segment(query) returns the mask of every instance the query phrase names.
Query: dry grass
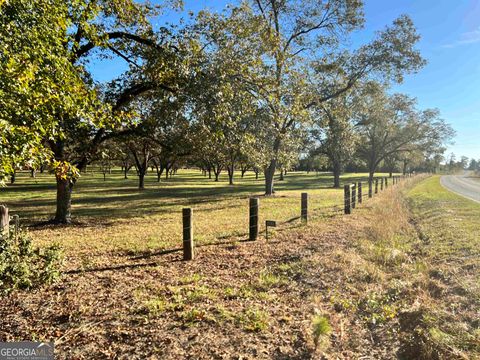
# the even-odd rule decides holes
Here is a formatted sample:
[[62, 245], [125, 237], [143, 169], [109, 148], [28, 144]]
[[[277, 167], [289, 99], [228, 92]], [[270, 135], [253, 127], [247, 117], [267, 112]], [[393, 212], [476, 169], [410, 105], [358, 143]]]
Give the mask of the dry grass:
[[[101, 359], [108, 358], [149, 359], [215, 358], [238, 359], [301, 359], [318, 358], [351, 359], [369, 358], [382, 359], [431, 359], [474, 358], [478, 353], [475, 347], [475, 298], [471, 296], [475, 279], [463, 275], [478, 276], [478, 254], [468, 248], [470, 271], [460, 266], [461, 250], [466, 245], [454, 246], [442, 237], [431, 237], [426, 241], [424, 235], [433, 225], [422, 212], [423, 202], [406, 203], [404, 195], [414, 184], [404, 183], [364, 203], [350, 216], [312, 219], [308, 225], [278, 232], [272, 241], [240, 242], [199, 248], [196, 260], [192, 262], [178, 261], [181, 254], [149, 255], [142, 258], [115, 253], [103, 255], [103, 261], [124, 266], [116, 269], [78, 272], [65, 275], [61, 282], [33, 293], [14, 292], [4, 299], [0, 312], [0, 340], [55, 339], [58, 359]], [[420, 201], [437, 179], [426, 179], [407, 196]], [[438, 274], [447, 275], [448, 283]]]
[[480, 304], [480, 205], [448, 191], [441, 186], [437, 176], [425, 181], [407, 194], [413, 212], [415, 223], [421, 242], [417, 251], [417, 262], [418, 274], [415, 285], [418, 290], [417, 303], [422, 315], [414, 329], [424, 345], [422, 353], [423, 357], [456, 358], [468, 359], [480, 357], [480, 315], [478, 311]]

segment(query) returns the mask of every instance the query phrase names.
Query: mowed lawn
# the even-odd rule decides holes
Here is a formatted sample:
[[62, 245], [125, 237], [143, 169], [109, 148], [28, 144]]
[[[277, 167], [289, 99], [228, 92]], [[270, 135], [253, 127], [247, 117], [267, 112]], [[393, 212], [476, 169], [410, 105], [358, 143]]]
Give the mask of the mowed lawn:
[[430, 309], [430, 316], [423, 319], [429, 328], [430, 336], [434, 342], [451, 350], [451, 358], [480, 359], [480, 315], [478, 311], [480, 304], [480, 204], [450, 192], [441, 186], [438, 175], [422, 182], [407, 194], [416, 220], [416, 225], [422, 240], [422, 266], [428, 280], [428, 289], [424, 293], [432, 293], [430, 299], [419, 303]]
[[426, 243], [430, 261], [436, 265], [448, 268], [454, 267], [456, 269], [454, 278], [458, 281], [459, 285], [464, 286], [475, 295], [480, 305], [480, 204], [449, 191], [440, 185], [439, 176], [435, 176], [426, 180], [412, 190], [408, 194], [414, 214], [418, 220], [418, 226]]
[[[253, 173], [248, 172], [243, 179], [238, 175], [233, 186], [228, 185], [227, 174], [222, 174], [219, 182], [206, 178], [197, 170], [180, 169], [173, 178], [158, 183], [154, 172], [150, 172], [146, 179], [146, 189], [141, 191], [137, 187], [137, 178], [133, 170], [129, 173], [129, 179], [125, 180], [119, 168], [114, 170], [104, 181], [103, 174], [98, 171], [89, 171], [81, 176], [74, 190], [72, 201], [73, 225], [63, 226], [30, 227], [35, 239], [40, 244], [60, 243], [67, 254], [120, 251], [137, 252], [177, 248], [181, 243], [181, 208], [186, 207], [194, 208], [194, 238], [199, 245], [224, 240], [244, 240], [248, 232], [248, 197], [260, 196], [260, 225], [263, 233], [265, 220], [276, 220], [279, 224], [278, 230], [299, 225], [301, 192], [309, 192], [309, 211], [312, 217], [327, 216], [341, 212], [343, 204], [343, 189], [332, 189], [332, 174], [309, 172], [291, 172], [285, 176], [285, 180], [276, 182], [276, 195], [272, 197], [262, 197], [264, 187], [263, 176], [256, 180]], [[34, 179], [26, 172], [19, 172], [15, 184], [0, 189], [0, 202], [8, 206], [12, 214], [19, 214], [24, 225], [33, 225], [52, 218], [55, 210], [55, 185], [53, 174], [40, 174]], [[347, 174], [342, 177], [342, 182], [366, 181], [367, 174]], [[369, 190], [365, 182], [364, 192]]]

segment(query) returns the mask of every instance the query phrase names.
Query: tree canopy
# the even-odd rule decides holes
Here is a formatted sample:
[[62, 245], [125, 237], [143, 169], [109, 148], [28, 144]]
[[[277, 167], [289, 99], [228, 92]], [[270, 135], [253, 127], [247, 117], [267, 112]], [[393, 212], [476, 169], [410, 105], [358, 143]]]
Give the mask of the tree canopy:
[[[166, 8], [175, 9], [182, 5], [180, 1], [164, 1], [157, 5], [129, 0], [49, 0], [45, 1], [7, 0], [0, 4], [0, 175], [2, 179], [24, 166], [34, 169], [47, 164], [55, 175], [57, 182], [57, 206], [55, 222], [70, 222], [71, 194], [82, 168], [96, 160], [106, 169], [115, 162], [124, 167], [126, 176], [130, 167], [136, 166], [140, 189], [149, 166], [156, 167], [159, 182], [165, 169], [167, 177], [180, 164], [199, 167], [217, 178], [225, 170], [232, 185], [236, 168], [265, 174], [265, 194], [274, 193], [274, 174], [295, 167], [301, 158], [323, 155], [329, 158], [302, 162], [334, 169], [335, 186], [339, 186], [339, 175], [348, 164], [368, 167], [371, 177], [380, 165], [393, 168], [402, 163], [404, 168], [427, 161], [437, 162], [453, 132], [436, 110], [419, 110], [414, 99], [406, 95], [389, 93], [389, 85], [403, 81], [404, 75], [416, 72], [426, 64], [416, 46], [419, 36], [411, 19], [406, 15], [401, 16], [359, 48], [348, 46], [350, 34], [362, 28], [365, 20], [362, 0], [249, 0], [237, 1], [220, 13], [203, 10], [174, 25], [152, 25], [152, 21]], [[105, 83], [96, 82], [89, 70], [98, 58], [115, 58], [125, 62], [129, 68], [117, 78]]]

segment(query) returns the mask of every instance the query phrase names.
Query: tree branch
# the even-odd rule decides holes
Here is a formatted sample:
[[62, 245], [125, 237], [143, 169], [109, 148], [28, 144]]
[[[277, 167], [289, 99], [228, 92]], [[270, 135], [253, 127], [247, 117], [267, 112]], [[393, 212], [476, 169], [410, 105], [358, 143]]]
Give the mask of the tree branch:
[[135, 66], [138, 68], [140, 68], [140, 66], [132, 60], [126, 56], [118, 50], [113, 47], [114, 46], [108, 45], [108, 48], [113, 52], [125, 60], [126, 62]]
[[[125, 32], [121, 31], [116, 31], [114, 32], [110, 32], [105, 34], [108, 40], [120, 39], [124, 39], [129, 40], [154, 48], [158, 50], [162, 50], [164, 48], [158, 44], [154, 41], [150, 39], [144, 38], [138, 35]], [[72, 59], [72, 63], [76, 62], [80, 58], [85, 55], [91, 50], [97, 46], [99, 46], [91, 41], [79, 47], [73, 54]], [[170, 46], [178, 51], [178, 48], [172, 45]]]

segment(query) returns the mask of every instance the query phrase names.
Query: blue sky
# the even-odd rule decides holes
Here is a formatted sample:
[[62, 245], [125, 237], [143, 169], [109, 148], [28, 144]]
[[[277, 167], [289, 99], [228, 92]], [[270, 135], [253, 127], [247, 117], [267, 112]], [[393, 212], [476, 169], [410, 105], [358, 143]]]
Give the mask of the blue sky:
[[[480, 159], [480, 0], [365, 0], [366, 25], [364, 29], [353, 34], [353, 44], [364, 44], [374, 37], [375, 32], [381, 30], [402, 13], [410, 15], [422, 37], [418, 46], [428, 63], [419, 73], [407, 76], [403, 84], [395, 86], [393, 90], [406, 93], [417, 98], [421, 108], [439, 108], [444, 119], [451, 123], [457, 132], [454, 145], [450, 146], [447, 153], [454, 152], [458, 158], [463, 155]], [[126, 66], [119, 60], [95, 62], [91, 66], [94, 78], [100, 81], [111, 79], [120, 73]], [[195, 11], [207, 7], [213, 10], [222, 10], [226, 4], [236, 0], [185, 0], [185, 11]], [[164, 21], [176, 21], [181, 14], [169, 13], [154, 21], [160, 24]]]

